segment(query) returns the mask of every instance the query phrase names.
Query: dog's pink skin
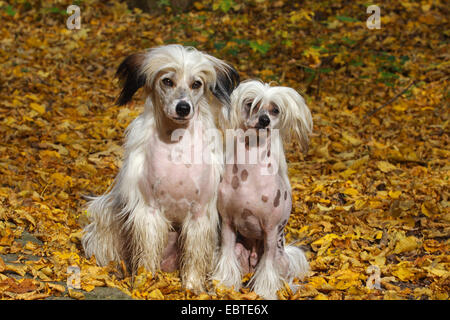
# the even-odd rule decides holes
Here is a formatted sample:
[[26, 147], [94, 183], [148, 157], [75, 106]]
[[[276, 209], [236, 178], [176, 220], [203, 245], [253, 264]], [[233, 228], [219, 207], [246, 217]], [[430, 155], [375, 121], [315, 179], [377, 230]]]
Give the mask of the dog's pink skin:
[[[235, 240], [235, 251], [244, 272], [253, 272], [260, 257], [260, 248], [279, 263], [282, 271], [288, 267], [288, 262], [284, 254], [284, 228], [289, 218], [292, 205], [290, 186], [286, 185], [285, 181], [279, 174], [267, 175], [262, 175], [260, 170], [267, 166], [267, 162], [258, 164], [226, 164], [223, 179], [219, 186], [218, 203], [219, 212], [222, 218], [222, 237], [236, 239], [236, 235], [229, 234], [237, 231], [245, 239], [241, 242]], [[282, 241], [283, 247], [277, 250], [277, 245]], [[245, 152], [250, 153], [255, 146], [250, 148]], [[226, 245], [232, 245], [234, 241], [228, 241]], [[268, 151], [260, 148], [259, 153]]]
[[[174, 148], [178, 148], [184, 137], [180, 142], [174, 143], [170, 141], [170, 134], [163, 137], [155, 133], [149, 143], [151, 152], [147, 153], [146, 183], [142, 186], [147, 197], [147, 201], [158, 208], [164, 208], [164, 215], [174, 228], [179, 230], [183, 222], [186, 218], [187, 214], [191, 214], [195, 218], [206, 213], [206, 205], [213, 195], [214, 191], [211, 171], [213, 166], [205, 164], [186, 164], [175, 161], [171, 157], [178, 152], [172, 152]], [[161, 270], [170, 272], [178, 268], [178, 262], [179, 248], [177, 244], [179, 232], [170, 232], [168, 242], [163, 254], [163, 259], [161, 263]], [[196, 126], [192, 123], [187, 129], [191, 138], [190, 144], [193, 155], [195, 145], [200, 145], [202, 141], [195, 141], [193, 137], [202, 137], [201, 126]], [[203, 155], [209, 154], [205, 147], [203, 147]], [[193, 134], [196, 130], [197, 135]]]
[[167, 244], [166, 248], [164, 249], [162, 262], [161, 263], [161, 270], [168, 272], [172, 272], [178, 269], [179, 259], [178, 261], [179, 255], [179, 251], [178, 242], [179, 232], [173, 231], [169, 232]]

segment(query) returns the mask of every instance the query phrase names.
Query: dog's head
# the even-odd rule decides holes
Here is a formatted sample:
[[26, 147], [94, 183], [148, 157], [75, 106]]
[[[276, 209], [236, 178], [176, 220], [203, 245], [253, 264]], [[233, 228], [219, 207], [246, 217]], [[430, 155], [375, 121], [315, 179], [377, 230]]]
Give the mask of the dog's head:
[[312, 131], [313, 122], [310, 111], [305, 102], [298, 92], [291, 88], [278, 86], [271, 86], [260, 81], [254, 80], [248, 80], [241, 83], [232, 93], [231, 100], [232, 109], [230, 119], [230, 125], [232, 128], [251, 129], [278, 129], [284, 139], [290, 139], [294, 133], [297, 138], [302, 148], [305, 152], [308, 149], [309, 137]]
[[139, 88], [144, 87], [147, 94], [151, 97], [153, 106], [163, 112], [166, 117], [177, 123], [185, 123], [192, 119], [197, 112], [202, 99], [209, 101], [210, 96], [216, 97], [223, 106], [230, 106], [230, 95], [239, 82], [239, 75], [233, 67], [218, 59], [190, 47], [184, 47], [180, 45], [168, 45], [154, 48], [142, 53], [132, 54], [123, 61], [118, 68], [117, 75], [122, 83], [122, 90], [117, 101], [117, 105], [123, 105], [129, 102]]

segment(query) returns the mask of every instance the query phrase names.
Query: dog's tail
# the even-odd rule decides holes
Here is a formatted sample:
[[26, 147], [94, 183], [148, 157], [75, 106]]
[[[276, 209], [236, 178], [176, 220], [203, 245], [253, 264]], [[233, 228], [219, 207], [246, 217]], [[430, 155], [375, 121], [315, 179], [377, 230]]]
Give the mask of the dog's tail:
[[111, 261], [120, 261], [120, 256], [118, 250], [118, 237], [119, 231], [111, 213], [112, 209], [109, 199], [109, 194], [97, 197], [91, 197], [87, 207], [87, 212], [90, 219], [91, 223], [84, 228], [81, 242], [85, 253], [88, 258], [94, 255], [98, 264], [102, 266], [106, 265]]
[[310, 269], [309, 264], [304, 253], [302, 249], [298, 247], [293, 244], [290, 244], [285, 247], [285, 252], [287, 256], [289, 262], [289, 266], [288, 271], [286, 276], [286, 280], [290, 283], [292, 282], [293, 278], [297, 278], [302, 279], [308, 274]]

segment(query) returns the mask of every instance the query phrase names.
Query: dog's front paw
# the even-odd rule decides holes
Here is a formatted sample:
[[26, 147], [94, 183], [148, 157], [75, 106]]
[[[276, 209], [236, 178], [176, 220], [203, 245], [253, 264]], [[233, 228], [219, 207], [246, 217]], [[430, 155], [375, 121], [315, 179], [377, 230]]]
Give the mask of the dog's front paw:
[[202, 282], [196, 279], [189, 279], [185, 281], [185, 288], [195, 294], [200, 294], [201, 292], [205, 292], [205, 289]]

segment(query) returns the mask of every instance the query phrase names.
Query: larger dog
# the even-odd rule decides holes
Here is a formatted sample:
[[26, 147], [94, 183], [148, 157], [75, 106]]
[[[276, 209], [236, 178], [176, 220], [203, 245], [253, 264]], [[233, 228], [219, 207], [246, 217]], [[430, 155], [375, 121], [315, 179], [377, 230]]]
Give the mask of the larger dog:
[[224, 105], [228, 105], [231, 92], [239, 82], [239, 76], [234, 68], [222, 61], [195, 49], [176, 45], [169, 45], [151, 49], [143, 53], [134, 54], [126, 58], [118, 68], [117, 75], [122, 81], [123, 87], [117, 102], [120, 106], [128, 103], [139, 88], [143, 87], [147, 96], [144, 112], [130, 124], [126, 132], [125, 152], [123, 165], [110, 191], [103, 195], [92, 199], [87, 209], [92, 221], [86, 228], [82, 243], [87, 256], [95, 255], [98, 264], [104, 265], [111, 261], [124, 261], [134, 272], [140, 265], [153, 272], [159, 269], [170, 271], [180, 267], [180, 275], [185, 288], [198, 292], [204, 290], [206, 281], [213, 267], [214, 251], [217, 246], [219, 217], [216, 207], [218, 185], [222, 169], [221, 148], [218, 141], [203, 143], [201, 151], [205, 159], [199, 163], [181, 163], [172, 158], [179, 145], [193, 149], [201, 143], [208, 130], [216, 128], [215, 120]]

